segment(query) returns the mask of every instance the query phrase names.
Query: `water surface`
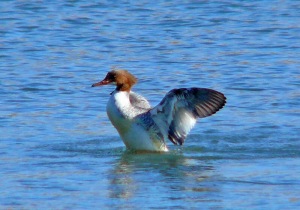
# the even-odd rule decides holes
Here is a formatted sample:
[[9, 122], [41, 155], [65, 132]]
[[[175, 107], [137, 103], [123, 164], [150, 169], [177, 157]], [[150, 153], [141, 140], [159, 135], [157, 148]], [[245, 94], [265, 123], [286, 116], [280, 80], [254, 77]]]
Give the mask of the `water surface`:
[[[0, 166], [1, 186], [0, 209], [118, 209], [137, 209], [144, 208], [167, 209], [199, 208], [204, 209], [297, 209], [300, 205], [300, 182], [299, 178], [300, 162], [300, 113], [299, 40], [300, 36], [299, 15], [300, 4], [296, 1], [156, 1], [152, 3], [145, 1], [131, 2], [126, 1], [97, 3], [89, 1], [15, 1], [5, 0], [0, 2], [0, 95]], [[200, 120], [188, 137], [183, 147], [173, 146], [169, 141], [170, 152], [166, 154], [138, 154], [127, 151], [105, 114], [105, 105], [114, 87], [90, 88], [91, 84], [100, 80], [113, 67], [129, 69], [140, 81], [133, 89], [149, 99], [152, 105], [157, 104], [170, 89], [181, 87], [201, 87], [212, 88], [222, 92], [227, 96], [227, 105], [214, 116]]]

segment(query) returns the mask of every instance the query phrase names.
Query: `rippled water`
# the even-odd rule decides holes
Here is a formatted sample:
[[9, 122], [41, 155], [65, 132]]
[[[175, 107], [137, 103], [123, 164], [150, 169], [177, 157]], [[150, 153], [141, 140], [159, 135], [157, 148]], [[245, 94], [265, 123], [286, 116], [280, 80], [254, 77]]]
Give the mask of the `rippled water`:
[[[18, 1], [2, 0], [0, 4], [0, 95], [0, 168], [0, 209], [79, 209], [106, 208], [138, 209], [143, 208], [180, 209], [185, 208], [218, 209], [295, 209], [300, 207], [300, 126], [299, 122], [300, 112], [300, 60], [300, 2], [290, 0], [282, 1], [154, 1], [150, 3], [146, 1], [107, 1], [100, 3], [92, 1]], [[103, 78], [111, 67], [127, 68], [140, 79], [134, 90], [148, 97], [153, 106], [171, 89], [181, 87], [206, 87], [224, 92], [228, 99], [227, 105], [214, 116], [201, 120], [192, 131], [183, 147], [170, 146], [171, 152], [164, 154], [137, 154], [126, 151], [122, 142], [106, 117], [105, 106], [113, 87], [90, 88], [91, 84]]]

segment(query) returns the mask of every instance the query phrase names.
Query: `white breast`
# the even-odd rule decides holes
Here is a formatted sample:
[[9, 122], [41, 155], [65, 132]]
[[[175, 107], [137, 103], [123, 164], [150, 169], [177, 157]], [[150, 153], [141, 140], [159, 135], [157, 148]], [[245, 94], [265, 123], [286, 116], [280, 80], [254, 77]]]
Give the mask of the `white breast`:
[[129, 97], [129, 93], [124, 91], [115, 91], [111, 96], [108, 103], [106, 108], [109, 119], [117, 130], [121, 137], [127, 148], [139, 150], [162, 151], [168, 151], [164, 143], [158, 140], [153, 141], [150, 137], [151, 133], [138, 123], [137, 124], [138, 119], [137, 115], [141, 114], [141, 109], [132, 106]]
[[129, 121], [132, 117], [129, 112], [130, 102], [129, 103], [128, 93], [123, 91], [114, 91], [109, 100], [106, 108], [108, 117], [114, 126], [118, 131], [121, 134], [126, 132], [130, 128], [130, 124]]

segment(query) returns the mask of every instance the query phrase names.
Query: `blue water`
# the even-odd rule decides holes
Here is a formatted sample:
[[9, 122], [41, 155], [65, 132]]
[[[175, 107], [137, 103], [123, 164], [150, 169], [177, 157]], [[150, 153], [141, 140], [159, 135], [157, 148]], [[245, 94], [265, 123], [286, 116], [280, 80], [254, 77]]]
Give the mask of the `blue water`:
[[[300, 2], [291, 0], [279, 1], [106, 1], [99, 3], [92, 1], [19, 1], [1, 0], [0, 5], [0, 145], [0, 209], [167, 209], [300, 209], [300, 73]], [[152, 105], [156, 105], [170, 89], [181, 87], [201, 87], [212, 88], [222, 92], [227, 96], [227, 105], [214, 116], [199, 121], [181, 148], [168, 143], [171, 150], [168, 154], [136, 154], [128, 152], [106, 116], [105, 106], [113, 87], [90, 88], [91, 84], [103, 79], [107, 71], [114, 67], [127, 69], [140, 79], [134, 90], [148, 98]]]

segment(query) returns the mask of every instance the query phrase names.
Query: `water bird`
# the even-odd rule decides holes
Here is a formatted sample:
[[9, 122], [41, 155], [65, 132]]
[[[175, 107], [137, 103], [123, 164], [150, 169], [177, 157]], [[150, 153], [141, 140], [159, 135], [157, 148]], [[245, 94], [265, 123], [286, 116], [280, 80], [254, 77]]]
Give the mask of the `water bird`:
[[137, 78], [126, 70], [113, 70], [108, 72], [104, 79], [99, 82], [93, 84], [92, 87], [101, 86], [111, 84], [115, 85], [116, 89], [112, 92], [106, 107], [107, 114], [111, 122], [118, 132], [124, 143], [128, 149], [138, 151], [164, 152], [168, 150], [166, 143], [168, 138], [174, 145], [182, 145], [190, 131], [195, 125], [197, 118], [202, 118], [210, 116], [220, 110], [226, 104], [226, 97], [221, 92], [206, 88], [196, 88], [198, 87], [173, 89], [169, 91], [157, 106], [151, 107], [147, 99], [131, 90], [133, 86], [137, 83]]

